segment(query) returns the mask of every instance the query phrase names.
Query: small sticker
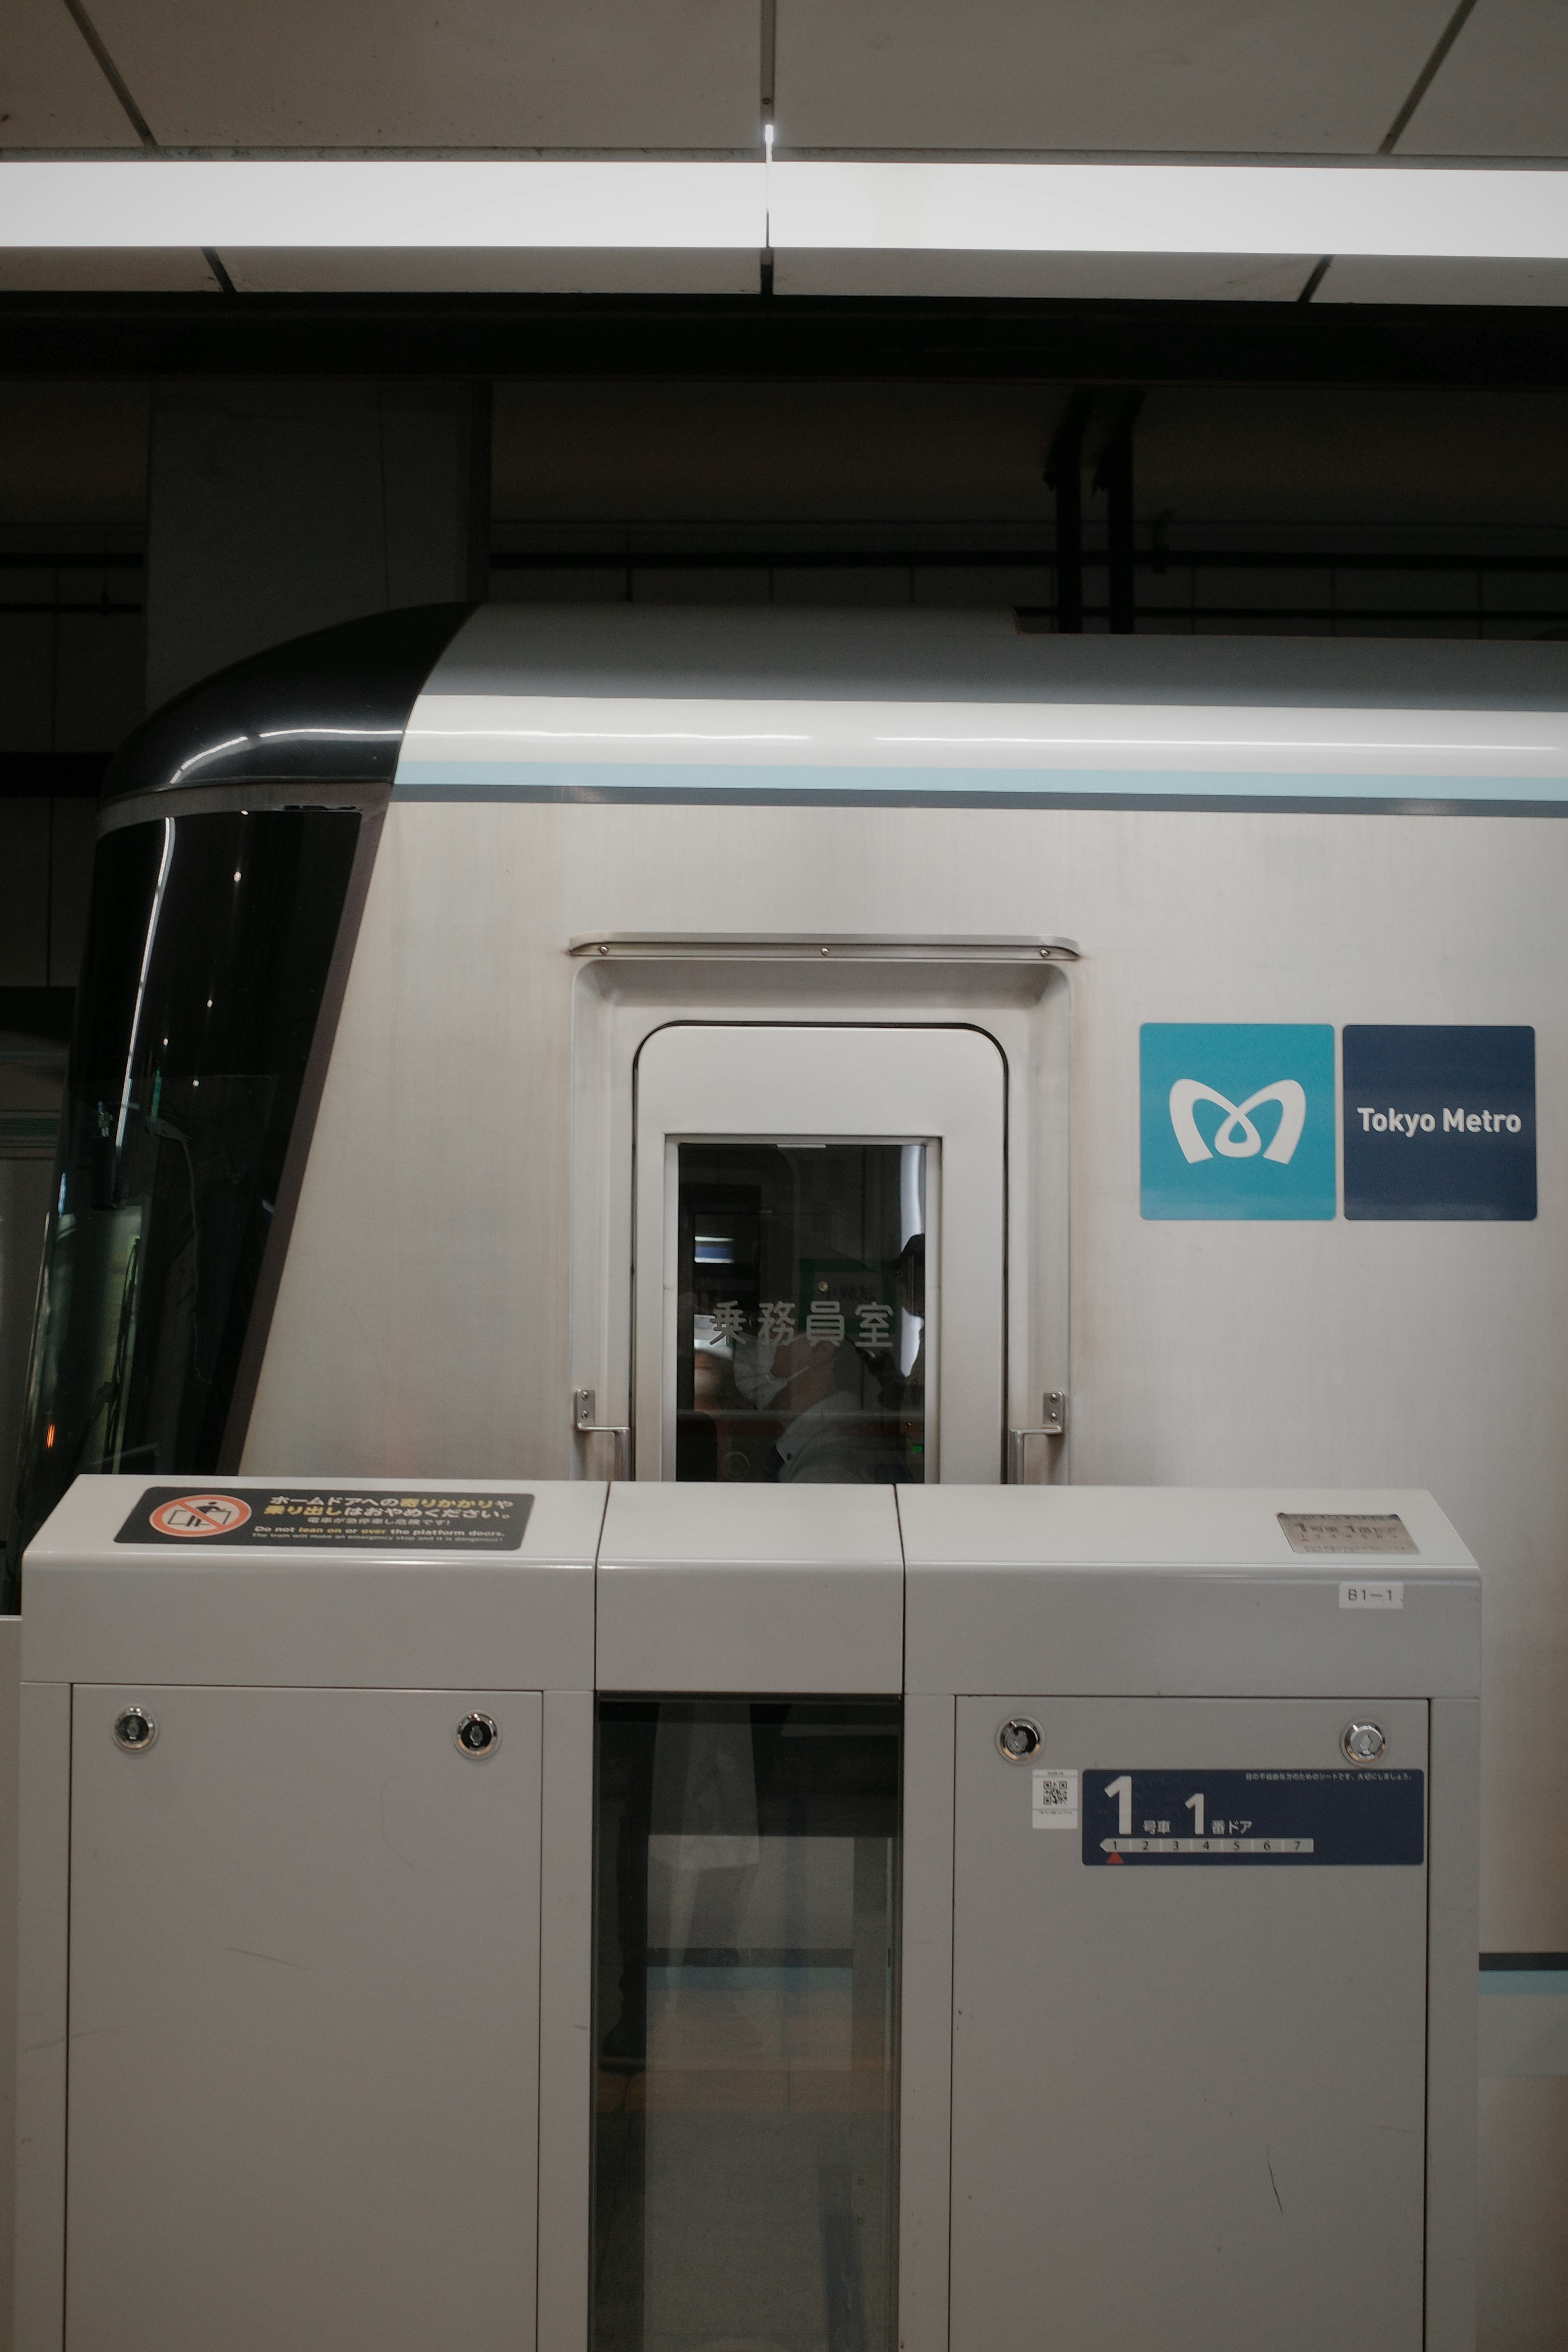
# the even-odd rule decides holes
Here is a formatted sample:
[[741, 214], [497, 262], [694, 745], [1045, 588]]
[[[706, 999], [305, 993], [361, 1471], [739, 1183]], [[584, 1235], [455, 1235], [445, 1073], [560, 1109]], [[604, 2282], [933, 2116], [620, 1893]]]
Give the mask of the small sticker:
[[1402, 1610], [1404, 1605], [1402, 1581], [1387, 1582], [1342, 1582], [1339, 1589], [1339, 1605], [1341, 1609]]
[[1032, 1775], [1032, 1826], [1037, 1830], [1074, 1830], [1079, 1826], [1079, 1775], [1078, 1769], [1049, 1769], [1035, 1770]]
[[1279, 1513], [1276, 1517], [1293, 1552], [1317, 1555], [1381, 1553], [1415, 1554], [1418, 1549], [1397, 1513]]

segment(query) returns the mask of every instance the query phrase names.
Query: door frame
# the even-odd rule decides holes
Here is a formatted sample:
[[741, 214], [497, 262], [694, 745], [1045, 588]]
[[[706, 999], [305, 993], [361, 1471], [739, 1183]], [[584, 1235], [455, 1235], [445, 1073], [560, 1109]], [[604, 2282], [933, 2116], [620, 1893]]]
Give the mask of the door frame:
[[[1070, 1390], [1071, 1049], [1075, 949], [1048, 940], [750, 938], [598, 933], [574, 939], [563, 952], [572, 966], [570, 1238], [567, 1352], [558, 1370], [563, 1474], [593, 1481], [619, 1474], [616, 1440], [579, 1425], [577, 1391], [594, 1391], [596, 1423], [629, 1423], [633, 1384], [632, 1303], [634, 1069], [645, 1038], [670, 1022], [975, 1025], [994, 1040], [1008, 1065], [1006, 1421], [1015, 1427], [1037, 1423], [1045, 1391]], [[1026, 1451], [1030, 1483], [1064, 1483], [1071, 1475], [1071, 1420], [1065, 1436], [1037, 1441]]]

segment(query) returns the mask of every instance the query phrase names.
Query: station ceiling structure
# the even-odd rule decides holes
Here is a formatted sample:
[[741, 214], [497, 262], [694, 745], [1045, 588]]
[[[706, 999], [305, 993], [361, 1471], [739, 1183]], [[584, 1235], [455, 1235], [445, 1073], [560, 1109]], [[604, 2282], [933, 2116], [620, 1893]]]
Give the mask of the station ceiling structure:
[[1556, 306], [1568, 291], [1568, 13], [1549, 0], [976, 0], [962, 10], [888, 0], [602, 0], [510, 8], [484, 0], [198, 7], [187, 0], [12, 0], [0, 140], [0, 288], [17, 293], [635, 296], [1341, 306]]

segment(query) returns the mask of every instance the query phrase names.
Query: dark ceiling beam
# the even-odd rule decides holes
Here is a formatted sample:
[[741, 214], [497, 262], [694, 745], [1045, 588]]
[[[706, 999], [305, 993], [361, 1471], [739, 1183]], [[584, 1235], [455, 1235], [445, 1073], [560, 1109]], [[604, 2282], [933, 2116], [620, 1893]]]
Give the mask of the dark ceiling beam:
[[1001, 380], [1111, 385], [1211, 384], [1568, 386], [1568, 310], [1250, 303], [866, 300], [793, 298], [166, 295], [0, 295], [0, 375], [341, 375], [560, 378]]

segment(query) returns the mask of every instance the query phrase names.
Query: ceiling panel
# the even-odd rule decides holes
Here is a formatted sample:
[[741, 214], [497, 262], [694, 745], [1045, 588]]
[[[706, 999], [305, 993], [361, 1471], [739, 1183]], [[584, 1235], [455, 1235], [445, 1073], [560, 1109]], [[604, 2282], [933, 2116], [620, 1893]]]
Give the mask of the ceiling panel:
[[137, 148], [141, 142], [61, 0], [4, 0], [4, 68], [0, 78], [0, 148]]
[[228, 248], [219, 256], [237, 289], [245, 292], [445, 292], [755, 294], [759, 289], [760, 256], [754, 251], [491, 249], [353, 250]]
[[1398, 152], [1414, 154], [1539, 157], [1568, 155], [1568, 8], [1563, 0], [1479, 0], [1400, 142]]
[[546, 0], [519, 6], [503, 0], [277, 0], [263, 7], [252, 0], [95, 0], [96, 26], [160, 142], [169, 146], [529, 148], [648, 146], [680, 150], [756, 144], [761, 43], [756, 0]]
[[1313, 298], [1317, 303], [1335, 302], [1555, 307], [1568, 305], [1568, 261], [1544, 261], [1382, 257], [1336, 257]]
[[781, 147], [1241, 153], [1369, 153], [1376, 151], [1450, 16], [1453, 0], [777, 0], [777, 125]]
[[219, 291], [218, 283], [201, 252], [194, 250], [77, 249], [0, 248], [0, 291], [129, 292]]
[[1074, 253], [918, 252], [816, 250], [777, 253], [773, 270], [776, 295], [955, 298], [1294, 301], [1300, 294], [1318, 257], [1204, 256]]

